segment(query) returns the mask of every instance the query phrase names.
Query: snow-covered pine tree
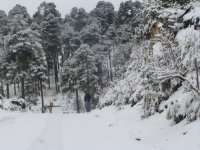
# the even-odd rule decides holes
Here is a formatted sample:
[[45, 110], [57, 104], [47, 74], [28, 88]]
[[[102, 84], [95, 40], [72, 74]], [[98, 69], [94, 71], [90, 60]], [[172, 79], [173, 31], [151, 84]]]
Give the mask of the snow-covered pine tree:
[[[1, 10], [0, 11], [0, 38], [1, 36], [0, 41], [0, 53], [1, 51], [0, 57], [2, 58], [0, 63], [2, 64], [3, 63], [4, 59], [3, 61], [3, 56], [5, 52], [6, 44], [6, 40], [7, 40], [10, 29], [9, 26], [9, 20], [5, 12]], [[1, 85], [0, 92], [4, 97], [4, 81], [3, 81], [5, 76], [4, 75], [3, 71], [5, 70], [1, 70], [1, 72], [3, 73], [1, 74], [0, 75]], [[1, 64], [1, 69], [4, 67]], [[9, 93], [7, 93], [7, 97], [9, 97], [9, 95], [8, 95]]]
[[99, 1], [97, 4], [95, 9], [91, 12], [91, 16], [95, 16], [93, 17], [97, 18], [100, 23], [100, 27], [101, 35], [104, 35], [109, 27], [110, 25], [114, 23], [115, 16], [114, 7], [112, 3], [103, 1]]
[[59, 55], [61, 55], [61, 39], [60, 41], [61, 33], [61, 18], [60, 14], [56, 8], [56, 5], [53, 3], [49, 3], [43, 2], [43, 4], [42, 2], [38, 8], [38, 10], [34, 15], [34, 20], [39, 24], [41, 28], [40, 30], [42, 42], [42, 45], [44, 49], [46, 55], [48, 68], [48, 76], [49, 90], [50, 88], [50, 73], [52, 69], [54, 69], [55, 87], [56, 92], [60, 91], [59, 90], [59, 84], [58, 86], [59, 78], [59, 74], [58, 76], [59, 68], [59, 64], [60, 66], [58, 59]]

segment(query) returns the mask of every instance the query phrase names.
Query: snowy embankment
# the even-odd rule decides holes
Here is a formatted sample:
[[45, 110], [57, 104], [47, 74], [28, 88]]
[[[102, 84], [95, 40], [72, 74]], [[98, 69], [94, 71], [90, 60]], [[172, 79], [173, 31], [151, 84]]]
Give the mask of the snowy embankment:
[[166, 120], [166, 110], [161, 114], [157, 114], [146, 119], [142, 120], [140, 117], [141, 104], [137, 104], [134, 108], [130, 108], [130, 106], [126, 106], [119, 110], [114, 107], [108, 107], [101, 110], [96, 110], [90, 113], [78, 114], [70, 114], [66, 115], [62, 114], [51, 114], [16, 113], [0, 112], [0, 150], [14, 150], [18, 149], [23, 150], [124, 150], [131, 150], [135, 149], [140, 150], [186, 150], [190, 149], [195, 150], [200, 150], [200, 121], [198, 120], [190, 124], [188, 124], [184, 121], [174, 126], [171, 121]]

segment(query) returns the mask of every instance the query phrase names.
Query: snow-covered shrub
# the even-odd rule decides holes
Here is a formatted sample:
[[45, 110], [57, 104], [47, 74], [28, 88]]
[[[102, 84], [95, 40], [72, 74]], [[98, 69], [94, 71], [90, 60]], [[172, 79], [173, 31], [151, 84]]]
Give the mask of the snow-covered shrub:
[[200, 117], [200, 99], [199, 99], [197, 94], [186, 84], [184, 84], [179, 91], [176, 92], [169, 101], [168, 106], [167, 119], [172, 119], [175, 123], [179, 123], [181, 121], [186, 118], [189, 122], [195, 121], [196, 119]]
[[180, 104], [177, 100], [174, 102], [170, 102], [170, 105], [169, 110], [167, 114], [167, 119], [174, 119], [172, 120], [176, 123], [178, 123], [183, 120], [186, 116], [185, 112], [184, 111], [183, 112], [184, 108], [181, 104], [181, 102]]
[[167, 78], [161, 79], [157, 78], [149, 80], [146, 84], [146, 88], [141, 91], [142, 95], [143, 105], [143, 117], [145, 118], [150, 116], [156, 113], [160, 113], [164, 111], [164, 108], [161, 108], [161, 104], [168, 100], [171, 95], [179, 89], [182, 85], [182, 81], [179, 80], [181, 79], [175, 78], [169, 78], [165, 77]]
[[144, 95], [143, 96], [143, 111], [144, 109], [143, 113], [144, 113], [142, 117], [147, 117], [152, 115], [159, 111], [159, 105], [161, 101], [159, 95], [160, 94], [154, 91], [149, 91], [149, 89], [146, 89], [146, 91]]
[[197, 118], [200, 118], [200, 100], [199, 99], [197, 100], [192, 101], [189, 105], [186, 106], [188, 106], [187, 111], [188, 112], [187, 115], [187, 119], [191, 122], [197, 120]]
[[11, 99], [8, 99], [4, 101], [3, 105], [3, 109], [13, 111], [20, 111], [25, 109], [26, 108], [26, 104], [25, 100], [21, 98], [20, 99], [16, 99], [15, 98]]

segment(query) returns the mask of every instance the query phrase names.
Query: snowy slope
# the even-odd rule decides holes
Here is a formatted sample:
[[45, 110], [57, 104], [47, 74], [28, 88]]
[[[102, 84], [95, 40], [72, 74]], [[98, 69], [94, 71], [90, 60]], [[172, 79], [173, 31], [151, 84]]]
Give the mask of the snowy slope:
[[90, 113], [80, 114], [70, 114], [66, 115], [60, 114], [53, 114], [51, 115], [47, 114], [41, 115], [43, 114], [21, 113], [13, 113], [1, 112], [0, 119], [0, 150], [14, 150], [18, 149], [23, 150], [131, 150], [135, 149], [140, 150], [186, 150], [190, 149], [195, 150], [200, 150], [200, 122], [199, 120], [190, 124], [188, 124], [184, 121], [177, 125], [173, 125], [173, 122], [165, 120], [166, 112], [152, 116], [148, 119], [142, 120], [140, 117], [141, 104], [137, 104], [133, 109], [128, 106], [123, 107], [120, 111], [113, 107], [108, 107], [101, 110], [96, 110]]

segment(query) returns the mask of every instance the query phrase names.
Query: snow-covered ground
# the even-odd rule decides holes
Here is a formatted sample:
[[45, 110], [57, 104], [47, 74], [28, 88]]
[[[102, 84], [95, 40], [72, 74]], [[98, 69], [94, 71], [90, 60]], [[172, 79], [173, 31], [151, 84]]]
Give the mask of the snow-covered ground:
[[187, 149], [196, 150], [200, 150], [200, 121], [198, 120], [190, 124], [185, 121], [175, 125], [170, 121], [165, 119], [166, 113], [157, 114], [147, 119], [141, 119], [140, 116], [141, 105], [139, 104], [133, 108], [126, 106], [119, 110], [114, 107], [108, 107], [101, 110], [96, 110], [90, 113], [76, 114], [45, 114], [23, 113], [13, 113], [2, 111], [0, 111], [0, 150], [134, 150], [189, 150]]

